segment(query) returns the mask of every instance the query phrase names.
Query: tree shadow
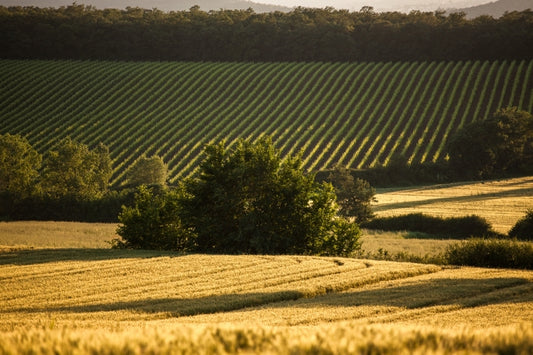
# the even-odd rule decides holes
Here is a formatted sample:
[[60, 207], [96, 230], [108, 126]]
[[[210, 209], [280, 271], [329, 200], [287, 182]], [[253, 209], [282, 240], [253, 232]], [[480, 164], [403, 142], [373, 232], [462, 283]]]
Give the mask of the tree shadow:
[[256, 307], [278, 309], [299, 307], [297, 308], [308, 309], [319, 306], [338, 307], [379, 306], [412, 309], [444, 305], [458, 305], [462, 307], [509, 303], [533, 302], [533, 282], [524, 278], [455, 279], [449, 278], [438, 278], [424, 281], [416, 280], [406, 280], [404, 285], [379, 287], [375, 289], [355, 290], [350, 292], [328, 293], [313, 297], [309, 297], [301, 291], [293, 290], [273, 292], [214, 295], [195, 298], [163, 298], [153, 299], [149, 298], [127, 301], [120, 301], [81, 305], [62, 305], [13, 308], [8, 311], [18, 313], [84, 313], [129, 311], [135, 313], [165, 313], [165, 317], [177, 317], [252, 309]]
[[438, 278], [424, 281], [407, 281], [405, 285], [395, 286], [366, 290], [357, 290], [350, 292], [344, 292], [332, 295], [323, 296], [301, 301], [301, 307], [310, 307], [318, 305], [351, 307], [358, 306], [378, 306], [397, 307], [411, 309], [444, 305], [457, 305], [463, 307], [472, 307], [484, 305], [518, 302], [533, 302], [533, 282], [524, 278], [491, 278], [485, 279], [457, 278]]
[[12, 250], [0, 252], [0, 265], [29, 265], [67, 261], [97, 261], [132, 258], [151, 258], [164, 256], [177, 257], [182, 255], [175, 252], [146, 250], [126, 250], [106, 249], [68, 248], [60, 249], [28, 249]]
[[304, 294], [298, 291], [281, 291], [270, 293], [253, 293], [233, 294], [215, 295], [196, 298], [174, 298], [144, 299], [82, 305], [67, 305], [44, 307], [30, 307], [12, 308], [9, 312], [38, 313], [52, 313], [56, 312], [69, 313], [82, 313], [105, 312], [128, 311], [139, 313], [164, 313], [175, 317], [222, 312], [226, 312], [246, 308], [302, 298]]

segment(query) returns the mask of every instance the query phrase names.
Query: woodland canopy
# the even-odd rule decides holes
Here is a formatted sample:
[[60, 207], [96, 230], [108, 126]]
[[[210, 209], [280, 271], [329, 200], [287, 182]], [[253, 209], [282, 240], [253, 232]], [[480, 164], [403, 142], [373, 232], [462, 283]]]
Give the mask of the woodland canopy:
[[148, 10], [137, 8], [99, 10], [94, 7], [74, 4], [68, 7], [54, 8], [20, 7], [0, 7], [0, 45], [2, 58], [33, 59], [79, 59], [193, 61], [360, 61], [489, 60], [524, 59], [533, 57], [533, 11], [510, 12], [497, 19], [487, 16], [467, 20], [464, 13], [425, 12], [413, 11], [408, 14], [398, 12], [376, 13], [368, 6], [355, 13], [347, 10], [297, 8], [290, 12], [256, 13], [252, 10], [225, 10], [205, 12], [196, 6], [187, 11], [165, 12], [156, 9]]

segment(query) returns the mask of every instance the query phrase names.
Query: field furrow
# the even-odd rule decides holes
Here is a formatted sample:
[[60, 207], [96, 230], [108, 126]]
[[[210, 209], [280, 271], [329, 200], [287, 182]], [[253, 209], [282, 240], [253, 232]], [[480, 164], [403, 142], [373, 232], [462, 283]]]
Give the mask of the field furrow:
[[239, 138], [258, 138], [268, 134], [285, 155], [300, 152], [307, 170], [329, 169], [338, 163], [352, 169], [390, 163], [391, 157], [401, 155], [411, 163], [430, 161], [437, 162], [445, 158], [444, 150], [449, 137], [461, 127], [471, 122], [484, 119], [500, 107], [510, 105], [529, 110], [533, 107], [533, 61], [473, 62], [367, 63], [213, 63], [172, 62], [40, 61], [0, 60], [0, 76], [2, 83], [0, 90], [0, 133], [22, 134], [43, 154], [66, 136], [93, 147], [102, 142], [109, 146], [114, 170], [111, 183], [116, 186], [126, 183], [126, 171], [143, 155], [159, 154], [169, 166], [169, 180], [174, 183], [193, 174], [200, 160], [203, 147], [208, 142], [225, 139], [230, 147]]

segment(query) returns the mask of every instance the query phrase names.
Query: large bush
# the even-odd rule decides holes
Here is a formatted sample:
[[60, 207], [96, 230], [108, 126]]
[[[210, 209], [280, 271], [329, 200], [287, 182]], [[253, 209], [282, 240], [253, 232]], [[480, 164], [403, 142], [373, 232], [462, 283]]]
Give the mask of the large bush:
[[120, 217], [121, 225], [119, 232], [123, 239], [122, 246], [138, 248], [181, 249], [194, 245], [196, 251], [214, 253], [305, 254], [334, 255], [349, 255], [359, 248], [360, 231], [357, 225], [336, 215], [337, 207], [335, 193], [330, 183], [316, 183], [313, 175], [305, 175], [299, 156], [281, 159], [279, 151], [274, 148], [270, 139], [265, 138], [254, 144], [248, 141], [241, 140], [230, 150], [222, 143], [208, 145], [205, 150], [205, 157], [199, 169], [198, 176], [188, 180], [177, 190], [155, 195], [144, 187], [139, 190], [134, 207], [125, 207]]
[[509, 232], [509, 237], [516, 238], [522, 240], [533, 240], [533, 209], [527, 211], [526, 216], [517, 221], [517, 223], [513, 226]]
[[117, 232], [123, 239], [114, 241], [116, 247], [139, 249], [178, 250], [185, 251], [192, 248], [194, 241], [191, 235], [183, 226], [179, 217], [179, 191], [172, 191], [158, 190], [141, 185], [135, 195], [135, 200], [133, 206], [123, 206], [118, 219], [121, 224], [117, 230]]
[[499, 235], [492, 230], [491, 226], [484, 218], [474, 215], [459, 217], [442, 218], [438, 217], [430, 216], [420, 213], [413, 213], [404, 215], [388, 217], [380, 217], [363, 224], [362, 226], [369, 229], [376, 229], [390, 231], [400, 231], [405, 230], [422, 232], [443, 237], [458, 238], [468, 238], [474, 236], [478, 237], [493, 236]]
[[344, 216], [353, 217], [358, 224], [369, 220], [375, 216], [370, 205], [375, 199], [375, 190], [368, 181], [359, 178], [355, 178], [347, 168], [338, 166], [329, 174], [328, 179], [334, 187], [337, 196], [337, 200], [340, 207], [339, 213]]
[[486, 239], [475, 238], [448, 246], [444, 253], [444, 259], [446, 263], [454, 265], [474, 266], [483, 267], [518, 268], [523, 269], [533, 269], [533, 244], [526, 242], [521, 242], [503, 239]]

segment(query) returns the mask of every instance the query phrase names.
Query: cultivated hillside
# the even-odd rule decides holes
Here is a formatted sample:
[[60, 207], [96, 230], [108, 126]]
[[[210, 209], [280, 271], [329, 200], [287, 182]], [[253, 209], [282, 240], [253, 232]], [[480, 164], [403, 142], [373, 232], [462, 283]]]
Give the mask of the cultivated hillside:
[[263, 63], [61, 61], [32, 61], [0, 60], [0, 133], [22, 134], [43, 154], [59, 140], [67, 136], [91, 146], [102, 142], [109, 146], [114, 166], [113, 184], [121, 184], [127, 169], [142, 155], [160, 155], [169, 166], [171, 182], [190, 175], [198, 164], [204, 144], [225, 138], [230, 144], [240, 137], [252, 139], [268, 134], [285, 155], [302, 152], [306, 169], [315, 171], [339, 164], [352, 168], [364, 168], [389, 163], [393, 155], [402, 154], [412, 163], [442, 161], [447, 140], [456, 130], [469, 122], [486, 118], [500, 107], [512, 105], [531, 112], [533, 108], [533, 61], [393, 62], [322, 63], [318, 62]]

